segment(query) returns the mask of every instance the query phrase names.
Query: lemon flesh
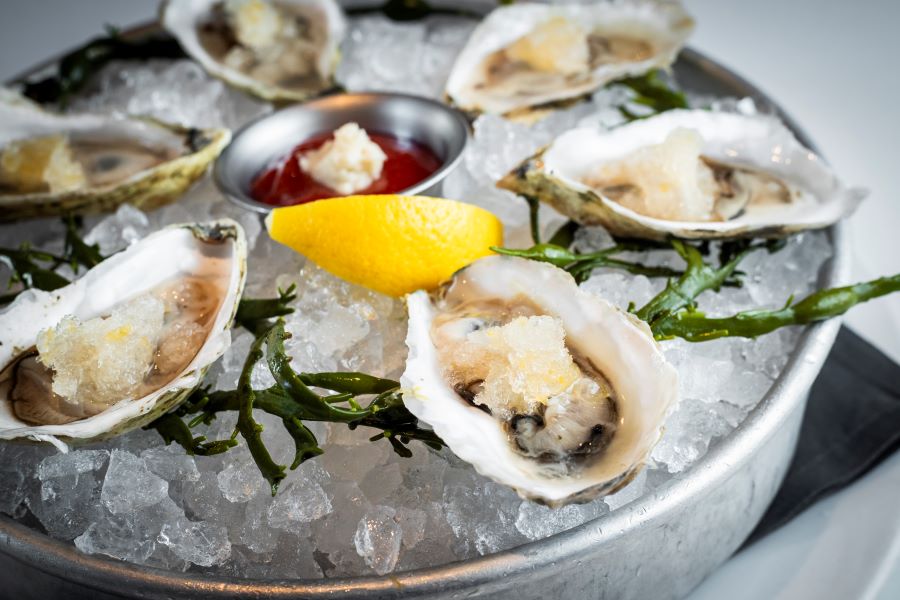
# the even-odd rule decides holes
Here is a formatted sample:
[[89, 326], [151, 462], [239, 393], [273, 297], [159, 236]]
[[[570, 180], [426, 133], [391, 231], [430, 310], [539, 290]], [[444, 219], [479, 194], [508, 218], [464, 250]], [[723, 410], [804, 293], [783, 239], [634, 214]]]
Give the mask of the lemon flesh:
[[495, 215], [477, 206], [450, 200], [419, 196], [377, 195], [359, 195], [317, 201], [299, 205], [274, 209], [265, 221], [271, 238], [306, 256], [326, 270], [341, 278], [391, 296], [400, 296], [421, 289], [433, 289], [451, 277], [456, 271], [477, 259], [492, 253], [489, 247], [502, 245], [502, 224]]

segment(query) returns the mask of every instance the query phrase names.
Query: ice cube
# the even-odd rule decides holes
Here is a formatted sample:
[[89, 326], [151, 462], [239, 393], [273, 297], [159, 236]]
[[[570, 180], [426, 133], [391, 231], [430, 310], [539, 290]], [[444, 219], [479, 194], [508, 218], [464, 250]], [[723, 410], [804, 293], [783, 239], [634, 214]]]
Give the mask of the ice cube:
[[37, 477], [43, 481], [50, 479], [71, 476], [76, 477], [80, 474], [101, 469], [109, 459], [110, 453], [106, 450], [77, 450], [64, 454], [57, 454], [46, 457], [38, 466]]
[[296, 525], [316, 520], [332, 512], [333, 508], [330, 499], [318, 483], [311, 481], [298, 480], [292, 482], [280, 490], [275, 500], [268, 509], [268, 524], [276, 529], [290, 530], [294, 529]]
[[267, 522], [267, 512], [272, 502], [271, 496], [264, 492], [257, 495], [247, 503], [243, 520], [238, 528], [238, 541], [255, 553], [265, 553], [274, 551], [278, 547], [279, 531], [270, 528]]
[[104, 450], [78, 450], [65, 454], [51, 455], [44, 459], [38, 467], [38, 478], [41, 482], [39, 494], [29, 499], [28, 504], [32, 512], [41, 522], [47, 531], [56, 538], [70, 540], [80, 534], [93, 522], [102, 516], [102, 508], [98, 500], [100, 496], [102, 478], [98, 473], [106, 464], [110, 453]]
[[342, 59], [336, 74], [337, 79], [350, 91], [370, 90], [403, 92], [438, 98], [456, 55], [464, 44], [474, 25], [470, 19], [447, 17], [431, 17], [415, 22], [394, 22], [382, 16], [367, 16], [353, 19], [342, 47]]
[[168, 546], [173, 553], [184, 560], [200, 566], [210, 566], [223, 563], [230, 555], [231, 546], [227, 535], [227, 531], [224, 527], [205, 522], [195, 522], [183, 518], [171, 523], [164, 524], [157, 539], [158, 543]]
[[250, 461], [243, 461], [233, 463], [217, 474], [218, 486], [225, 498], [231, 502], [246, 502], [255, 495], [258, 490], [267, 485], [265, 480], [254, 462]]
[[225, 513], [220, 506], [220, 500], [223, 500], [222, 493], [219, 488], [216, 473], [204, 472], [199, 474], [197, 481], [183, 487], [182, 494], [182, 502], [186, 513], [193, 519], [200, 520], [221, 518]]
[[692, 463], [705, 454], [712, 439], [726, 433], [731, 428], [714, 409], [705, 403], [688, 399], [682, 399], [674, 413], [667, 420], [665, 432], [651, 454], [651, 458], [660, 464], [664, 464], [670, 473], [677, 473], [683, 471]]
[[188, 60], [151, 60], [140, 62], [114, 62], [100, 72], [95, 85], [98, 93], [78, 100], [72, 104], [73, 110], [107, 112], [115, 111], [124, 114], [152, 116], [167, 122], [193, 127], [235, 126], [270, 109], [268, 105], [239, 92], [233, 92], [223, 83], [210, 77], [196, 62]]
[[113, 450], [110, 455], [109, 464], [100, 497], [101, 503], [113, 514], [118, 515], [132, 513], [136, 510], [152, 505], [168, 497], [168, 482], [152, 473], [140, 458], [126, 451]]
[[151, 472], [168, 481], [193, 482], [197, 481], [200, 475], [193, 456], [187, 455], [182, 447], [175, 445], [159, 447], [147, 449], [141, 453], [141, 458]]
[[515, 523], [515, 528], [530, 540], [542, 539], [552, 534], [567, 530], [581, 523], [583, 519], [581, 511], [574, 505], [565, 506], [558, 509], [552, 509], [527, 500], [520, 504]]
[[135, 525], [134, 516], [126, 514], [120, 515], [110, 515], [89, 525], [85, 531], [73, 541], [77, 548], [87, 554], [102, 554], [131, 562], [142, 563], [148, 559], [155, 549], [155, 538], [144, 537]]
[[380, 575], [392, 572], [397, 564], [402, 540], [402, 529], [396, 518], [396, 512], [393, 508], [384, 506], [376, 506], [359, 521], [353, 540], [357, 552], [374, 571]]
[[406, 549], [410, 549], [414, 547], [425, 538], [426, 533], [427, 513], [422, 510], [400, 506], [395, 507], [395, 519], [400, 526], [402, 531], [402, 546]]
[[107, 256], [119, 251], [146, 236], [150, 230], [148, 218], [142, 211], [128, 204], [122, 204], [115, 212], [99, 221], [84, 237], [84, 241], [88, 244], [98, 244], [101, 255]]

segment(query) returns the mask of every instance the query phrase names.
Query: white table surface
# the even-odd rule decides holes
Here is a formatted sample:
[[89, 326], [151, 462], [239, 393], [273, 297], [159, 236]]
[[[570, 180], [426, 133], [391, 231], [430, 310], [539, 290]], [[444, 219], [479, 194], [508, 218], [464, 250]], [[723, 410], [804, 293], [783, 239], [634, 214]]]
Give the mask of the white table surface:
[[[852, 280], [860, 280], [900, 272], [900, 110], [896, 107], [900, 92], [897, 63], [900, 58], [900, 2], [885, 0], [858, 2], [823, 0], [685, 0], [698, 25], [690, 44], [741, 74], [771, 96], [803, 126], [847, 183], [867, 186], [872, 194], [850, 221], [853, 249]], [[778, 598], [783, 599], [865, 598], [877, 600], [900, 599], [900, 453], [849, 488], [811, 508], [793, 522], [727, 562], [691, 595], [691, 600]], [[103, 23], [124, 27], [155, 18], [158, 4], [151, 0], [0, 0], [0, 82], [26, 67], [76, 45], [101, 32]], [[896, 296], [855, 308], [846, 320], [851, 327], [900, 363], [900, 300]]]

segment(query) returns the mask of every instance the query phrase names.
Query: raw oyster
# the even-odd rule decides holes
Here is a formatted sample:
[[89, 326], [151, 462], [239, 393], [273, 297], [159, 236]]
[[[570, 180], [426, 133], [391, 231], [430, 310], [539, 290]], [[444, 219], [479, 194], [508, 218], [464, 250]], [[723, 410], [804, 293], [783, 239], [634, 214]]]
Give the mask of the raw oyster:
[[410, 356], [401, 382], [405, 406], [420, 419], [429, 424], [457, 456], [469, 462], [481, 473], [516, 489], [521, 496], [554, 506], [587, 500], [613, 492], [628, 483], [639, 469], [660, 436], [665, 419], [677, 400], [677, 374], [658, 348], [646, 324], [579, 288], [568, 273], [549, 264], [510, 257], [492, 256], [478, 260], [462, 270], [433, 298], [422, 290], [408, 296], [409, 326], [407, 341]]
[[693, 22], [678, 2], [644, 0], [604, 0], [593, 3], [556, 5], [519, 3], [497, 8], [487, 16], [472, 35], [453, 66], [445, 91], [450, 100], [462, 110], [472, 113], [493, 113], [527, 117], [534, 109], [575, 100], [614, 80], [642, 74], [655, 68], [669, 68], [693, 28]]
[[64, 450], [67, 444], [114, 436], [145, 424], [179, 404], [199, 384], [207, 367], [221, 355], [230, 343], [230, 328], [243, 289], [246, 267], [246, 244], [242, 227], [232, 220], [171, 226], [152, 234], [98, 265], [72, 284], [51, 292], [27, 289], [0, 316], [0, 439], [25, 439], [51, 443]]
[[775, 117], [699, 110], [673, 110], [606, 131], [592, 127], [580, 127], [567, 132], [505, 176], [497, 186], [544, 201], [582, 225], [600, 224], [616, 235], [660, 240], [672, 236], [689, 239], [752, 237], [778, 237], [802, 230], [826, 227], [851, 214], [865, 196], [864, 190], [844, 187], [820, 157], [800, 143], [789, 129]]
[[129, 203], [146, 211], [172, 202], [200, 177], [231, 139], [227, 129], [197, 130], [162, 123], [151, 119], [116, 117], [87, 114], [60, 115], [42, 110], [38, 105], [9, 93], [0, 94], [0, 221], [59, 215], [65, 213], [95, 213], [113, 210], [122, 203]]
[[345, 16], [334, 0], [168, 0], [162, 7], [162, 24], [179, 42], [185, 51], [210, 73], [237, 88], [269, 101], [303, 101], [333, 87], [333, 75], [339, 59], [339, 47], [346, 30]]

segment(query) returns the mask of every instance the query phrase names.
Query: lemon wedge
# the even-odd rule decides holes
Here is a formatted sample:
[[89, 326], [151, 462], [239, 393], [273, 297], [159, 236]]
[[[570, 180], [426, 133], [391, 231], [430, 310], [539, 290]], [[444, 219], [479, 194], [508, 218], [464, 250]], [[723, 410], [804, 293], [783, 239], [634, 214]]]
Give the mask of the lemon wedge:
[[341, 278], [391, 296], [401, 296], [419, 289], [432, 289], [451, 277], [456, 271], [477, 259], [492, 253], [489, 247], [502, 245], [502, 224], [495, 215], [477, 206], [445, 199], [419, 196], [379, 195], [359, 195], [317, 201], [273, 210], [265, 220], [271, 238], [306, 256], [326, 270]]

